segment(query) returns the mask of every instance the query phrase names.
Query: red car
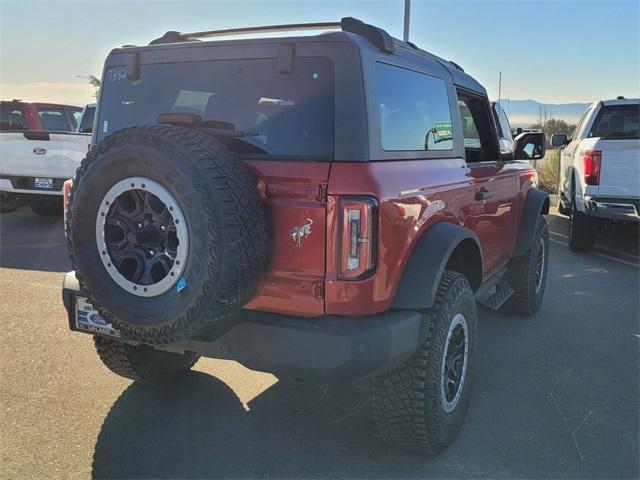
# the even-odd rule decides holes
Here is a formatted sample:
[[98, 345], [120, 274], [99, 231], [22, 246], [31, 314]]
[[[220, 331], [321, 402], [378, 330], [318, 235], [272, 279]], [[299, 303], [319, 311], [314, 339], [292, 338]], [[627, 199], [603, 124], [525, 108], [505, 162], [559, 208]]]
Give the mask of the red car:
[[[477, 354], [477, 304], [531, 316], [541, 307], [548, 263], [548, 196], [535, 188], [537, 177], [527, 160], [544, 155], [544, 134], [527, 133], [515, 138], [513, 151], [501, 153], [496, 127], [485, 89], [457, 65], [389, 36], [384, 30], [347, 17], [339, 23], [286, 26], [179, 34], [171, 31], [148, 46], [115, 48], [106, 61], [91, 148], [69, 192], [66, 225], [74, 271], [66, 276], [63, 293], [71, 330], [93, 334], [100, 359], [115, 373], [139, 381], [162, 382], [186, 373], [200, 356], [234, 359], [252, 369], [331, 382], [367, 382], [372, 388], [374, 418], [381, 436], [395, 445], [429, 453], [442, 451], [457, 434], [468, 408]], [[216, 41], [198, 41], [223, 34], [302, 28], [340, 29], [314, 36]]]
[[48, 103], [40, 103], [24, 102], [20, 100], [0, 101], [0, 130], [5, 131], [24, 131], [75, 132], [82, 113], [82, 108], [74, 106]]

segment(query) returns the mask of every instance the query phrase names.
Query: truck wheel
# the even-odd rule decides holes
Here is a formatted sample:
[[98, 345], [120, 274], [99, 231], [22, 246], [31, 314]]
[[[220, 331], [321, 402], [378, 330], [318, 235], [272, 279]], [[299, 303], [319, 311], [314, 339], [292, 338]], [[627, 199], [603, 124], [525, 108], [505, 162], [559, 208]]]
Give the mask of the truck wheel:
[[164, 383], [187, 373], [200, 357], [197, 353], [189, 352], [182, 354], [163, 351], [144, 345], [135, 346], [120, 342], [106, 337], [94, 336], [94, 345], [101, 360], [105, 366], [113, 372], [125, 378], [146, 383]]
[[576, 204], [575, 198], [571, 206], [571, 210], [569, 230], [569, 246], [572, 251], [577, 252], [588, 252], [593, 248], [595, 241], [596, 229], [597, 223], [595, 219], [578, 210]]
[[372, 387], [373, 411], [379, 434], [384, 440], [399, 447], [429, 454], [441, 452], [452, 442], [463, 424], [468, 407], [472, 390], [477, 331], [477, 309], [474, 295], [466, 278], [458, 273], [445, 270], [439, 285], [434, 306], [425, 313], [429, 319], [428, 332], [422, 345], [414, 355], [404, 363], [389, 372], [374, 378]]
[[0, 213], [8, 213], [16, 210], [20, 203], [20, 200], [18, 196], [14, 194], [4, 192], [0, 192]]
[[509, 311], [526, 316], [531, 315], [538, 311], [542, 303], [544, 295], [548, 268], [549, 248], [549, 228], [545, 217], [540, 215], [531, 247], [524, 255], [511, 259], [507, 267], [506, 279], [515, 291], [505, 305]]
[[156, 126], [124, 128], [107, 137], [92, 148], [78, 170], [71, 192], [68, 213], [69, 253], [81, 286], [89, 292], [90, 301], [104, 318], [119, 328], [123, 339], [139, 341], [149, 344], [163, 344], [193, 337], [206, 331], [213, 336], [229, 326], [236, 314], [255, 292], [266, 260], [266, 228], [259, 195], [243, 163], [218, 140], [198, 130], [160, 125]]
[[29, 199], [29, 206], [34, 213], [43, 216], [55, 216], [63, 214], [63, 200], [61, 196], [37, 195], [31, 195]]

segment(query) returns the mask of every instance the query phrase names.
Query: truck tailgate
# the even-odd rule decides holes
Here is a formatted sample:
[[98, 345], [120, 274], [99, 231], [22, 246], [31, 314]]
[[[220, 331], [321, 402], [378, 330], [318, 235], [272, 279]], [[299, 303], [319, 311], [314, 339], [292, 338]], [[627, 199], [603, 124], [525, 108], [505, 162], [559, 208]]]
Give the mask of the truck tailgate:
[[64, 178], [69, 178], [73, 177], [78, 166], [87, 152], [91, 137], [87, 134], [35, 132], [1, 132], [0, 137], [0, 175], [7, 176], [18, 176]]
[[598, 149], [602, 151], [602, 158], [600, 180], [598, 191], [598, 196], [627, 197], [636, 197], [640, 196], [640, 140], [636, 139], [600, 139], [598, 142]]

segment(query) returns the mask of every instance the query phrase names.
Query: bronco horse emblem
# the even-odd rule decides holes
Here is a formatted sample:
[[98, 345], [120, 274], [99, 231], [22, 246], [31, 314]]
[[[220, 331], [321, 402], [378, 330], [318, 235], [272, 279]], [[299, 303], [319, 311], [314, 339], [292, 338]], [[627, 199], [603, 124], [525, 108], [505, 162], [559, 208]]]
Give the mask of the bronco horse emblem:
[[300, 248], [302, 239], [310, 236], [311, 232], [311, 227], [314, 222], [311, 218], [306, 218], [306, 223], [301, 226], [293, 228], [290, 233], [291, 236], [296, 245], [297, 248]]

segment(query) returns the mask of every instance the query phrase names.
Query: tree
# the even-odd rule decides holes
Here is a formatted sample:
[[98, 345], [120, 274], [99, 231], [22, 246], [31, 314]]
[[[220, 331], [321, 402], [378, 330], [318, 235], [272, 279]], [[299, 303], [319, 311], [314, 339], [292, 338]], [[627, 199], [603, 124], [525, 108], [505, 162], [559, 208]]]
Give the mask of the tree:
[[88, 75], [84, 76], [80, 75], [76, 75], [76, 77], [80, 78], [84, 78], [88, 80], [91, 86], [95, 87], [95, 91], [94, 96], [97, 97], [99, 92], [100, 84], [100, 80], [96, 77], [92, 75]]
[[559, 119], [549, 118], [544, 118], [542, 122], [538, 122], [530, 126], [533, 129], [538, 129], [542, 130], [546, 137], [550, 139], [551, 135], [556, 134], [565, 134], [569, 136], [571, 135], [576, 126], [575, 124], [569, 124], [563, 120]]

